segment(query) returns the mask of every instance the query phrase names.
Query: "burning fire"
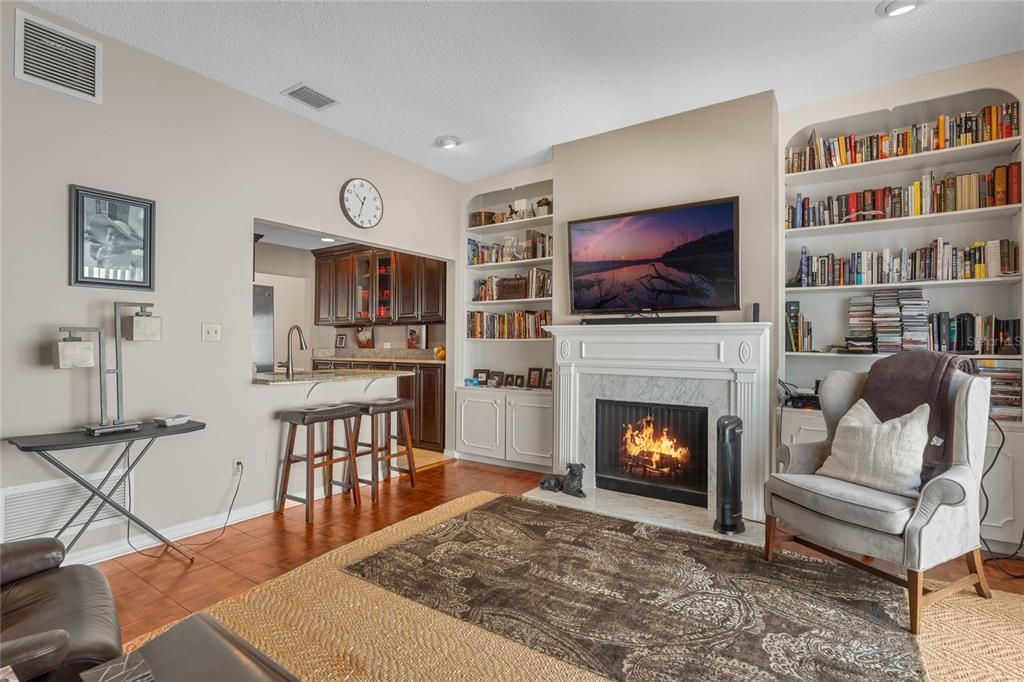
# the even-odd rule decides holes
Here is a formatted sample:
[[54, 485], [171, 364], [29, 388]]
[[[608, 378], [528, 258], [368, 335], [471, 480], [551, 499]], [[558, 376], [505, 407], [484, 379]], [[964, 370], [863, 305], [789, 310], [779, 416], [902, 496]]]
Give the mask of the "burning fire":
[[678, 440], [670, 436], [667, 427], [661, 429], [660, 435], [655, 435], [654, 420], [652, 416], [646, 416], [638, 424], [636, 429], [632, 424], [626, 425], [623, 440], [624, 453], [630, 458], [649, 458], [649, 466], [655, 469], [666, 469], [684, 465], [688, 462], [690, 454], [688, 447], [679, 445]]

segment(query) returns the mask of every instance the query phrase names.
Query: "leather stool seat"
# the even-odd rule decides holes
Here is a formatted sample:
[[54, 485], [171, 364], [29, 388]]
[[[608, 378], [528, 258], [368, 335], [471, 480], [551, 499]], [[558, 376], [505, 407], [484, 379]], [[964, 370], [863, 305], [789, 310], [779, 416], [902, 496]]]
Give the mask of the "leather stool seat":
[[342, 403], [344, 404], [313, 407], [283, 411], [278, 416], [280, 420], [288, 423], [303, 426], [359, 416], [361, 412], [360, 404], [352, 403]]
[[414, 399], [404, 398], [389, 398], [370, 401], [358, 401], [351, 404], [357, 406], [363, 415], [374, 415], [413, 409], [415, 405]]

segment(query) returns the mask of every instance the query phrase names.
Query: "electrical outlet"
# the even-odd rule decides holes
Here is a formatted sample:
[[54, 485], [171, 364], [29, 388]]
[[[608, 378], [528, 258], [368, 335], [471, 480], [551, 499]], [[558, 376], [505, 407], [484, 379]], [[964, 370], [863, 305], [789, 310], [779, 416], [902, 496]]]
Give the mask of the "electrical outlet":
[[244, 469], [244, 458], [239, 457], [232, 459], [232, 470], [233, 474], [241, 473]]
[[392, 345], [391, 342], [383, 342], [382, 347], [385, 349], [391, 349]]
[[220, 342], [222, 337], [222, 327], [220, 323], [202, 323], [201, 334], [201, 340], [204, 342]]

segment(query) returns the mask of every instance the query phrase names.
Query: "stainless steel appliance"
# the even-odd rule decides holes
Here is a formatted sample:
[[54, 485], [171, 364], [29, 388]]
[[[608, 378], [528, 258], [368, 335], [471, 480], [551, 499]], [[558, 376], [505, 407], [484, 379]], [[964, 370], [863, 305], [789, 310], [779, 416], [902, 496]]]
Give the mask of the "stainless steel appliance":
[[253, 285], [253, 359], [258, 373], [274, 372], [274, 287], [263, 285]]

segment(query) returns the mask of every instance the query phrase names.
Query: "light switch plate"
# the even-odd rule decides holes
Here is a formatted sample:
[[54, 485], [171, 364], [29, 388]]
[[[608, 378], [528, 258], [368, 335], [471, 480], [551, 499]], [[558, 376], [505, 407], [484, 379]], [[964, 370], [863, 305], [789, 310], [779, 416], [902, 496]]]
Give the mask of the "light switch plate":
[[390, 349], [392, 346], [391, 342], [383, 342], [381, 346], [385, 349]]
[[201, 341], [206, 342], [220, 342], [222, 337], [222, 327], [220, 323], [202, 323]]

